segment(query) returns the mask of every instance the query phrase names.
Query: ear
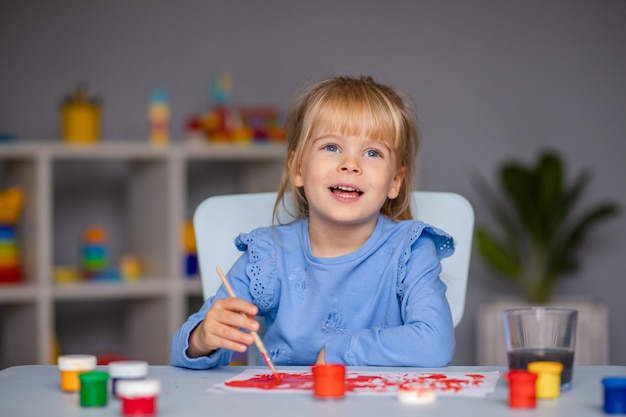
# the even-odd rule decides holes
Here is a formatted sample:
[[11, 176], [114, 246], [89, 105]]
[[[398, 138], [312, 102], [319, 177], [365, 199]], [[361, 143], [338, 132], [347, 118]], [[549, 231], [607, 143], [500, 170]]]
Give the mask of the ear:
[[295, 160], [295, 155], [293, 150], [289, 156], [287, 165], [289, 170], [290, 180], [293, 186], [298, 187], [303, 187], [304, 184], [301, 172], [301, 168], [302, 167], [298, 166], [294, 168]]
[[396, 173], [392, 179], [390, 184], [388, 193], [387, 197], [390, 199], [394, 199], [398, 197], [404, 178], [406, 174], [406, 167], [402, 167], [396, 171]]

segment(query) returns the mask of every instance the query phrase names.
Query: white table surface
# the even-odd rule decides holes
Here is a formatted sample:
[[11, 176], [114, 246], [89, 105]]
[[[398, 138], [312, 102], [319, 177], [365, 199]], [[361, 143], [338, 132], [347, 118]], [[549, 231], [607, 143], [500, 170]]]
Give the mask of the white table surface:
[[[166, 366], [150, 366], [149, 377], [159, 379], [162, 385], [162, 391], [158, 398], [158, 417], [173, 416], [179, 417], [194, 416], [209, 417], [234, 416], [273, 417], [340, 416], [349, 417], [432, 416], [514, 416], [518, 417], [535, 416], [558, 416], [579, 417], [606, 416], [603, 412], [603, 390], [600, 380], [607, 376], [626, 376], [626, 366], [581, 366], [574, 369], [572, 389], [554, 400], [538, 400], [537, 408], [524, 410], [508, 408], [508, 387], [502, 378], [498, 381], [495, 392], [484, 398], [439, 397], [435, 403], [426, 405], [409, 405], [401, 403], [393, 396], [348, 396], [340, 400], [318, 400], [310, 394], [225, 393], [210, 393], [205, 390], [213, 385], [236, 375], [246, 369], [241, 367], [225, 367], [205, 371], [189, 370]], [[84, 408], [80, 406], [78, 393], [65, 393], [61, 391], [59, 372], [56, 366], [27, 365], [8, 368], [0, 371], [0, 417], [34, 416], [62, 417], [85, 416], [93, 417], [106, 416], [121, 416], [120, 401], [110, 397], [107, 406], [102, 408]], [[428, 370], [421, 368], [349, 368], [349, 370], [375, 371], [446, 372], [475, 372], [498, 371], [504, 373], [507, 369], [500, 367], [449, 367]], [[279, 367], [279, 371], [309, 369], [302, 367]]]

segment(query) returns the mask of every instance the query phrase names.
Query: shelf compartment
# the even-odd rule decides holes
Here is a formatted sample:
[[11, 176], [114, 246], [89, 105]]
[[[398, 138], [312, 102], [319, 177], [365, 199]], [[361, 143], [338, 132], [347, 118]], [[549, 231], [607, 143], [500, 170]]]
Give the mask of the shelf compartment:
[[37, 316], [39, 311], [37, 304], [29, 302], [13, 302], [10, 304], [4, 304], [0, 305], [0, 369], [10, 366], [29, 364], [36, 362], [35, 358], [38, 358], [38, 347], [41, 342], [39, 339], [41, 333], [33, 331], [34, 323], [38, 323]]
[[99, 157], [91, 159], [56, 159], [53, 165], [54, 178], [53, 221], [53, 257], [55, 265], [81, 267], [81, 240], [85, 228], [92, 224], [98, 224], [104, 228], [109, 236], [106, 246], [109, 268], [116, 268], [121, 257], [125, 254], [132, 254], [140, 259], [144, 275], [149, 279], [167, 276], [169, 270], [168, 255], [169, 229], [166, 221], [170, 216], [170, 207], [168, 197], [170, 192], [169, 165], [167, 161], [159, 158], [131, 158], [110, 160]]
[[155, 298], [86, 300], [80, 299], [69, 301], [56, 301], [55, 306], [55, 327], [61, 353], [65, 354], [82, 353], [93, 354], [99, 357], [120, 357], [147, 361], [154, 365], [164, 365], [169, 355], [170, 335], [163, 331], [163, 323], [167, 323], [168, 304], [164, 296]]

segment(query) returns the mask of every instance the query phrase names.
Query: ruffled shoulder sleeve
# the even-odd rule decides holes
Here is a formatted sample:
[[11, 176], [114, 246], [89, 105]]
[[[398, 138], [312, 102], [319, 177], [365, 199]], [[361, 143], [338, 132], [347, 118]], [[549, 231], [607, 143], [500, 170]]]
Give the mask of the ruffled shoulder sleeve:
[[259, 308], [260, 312], [264, 312], [270, 309], [275, 301], [276, 255], [275, 244], [272, 231], [273, 227], [265, 227], [253, 230], [251, 233], [241, 233], [235, 240], [235, 245], [239, 250], [248, 254], [248, 262], [245, 268], [245, 272], [250, 281], [250, 291], [253, 303]]
[[437, 254], [440, 259], [450, 257], [454, 252], [454, 239], [444, 231], [440, 229], [418, 221], [413, 230], [411, 235], [411, 239], [410, 243], [413, 244], [421, 234], [425, 234], [429, 235], [435, 244]]
[[[442, 259], [451, 256], [454, 252], [454, 239], [444, 231], [440, 229], [420, 221], [410, 221], [407, 238], [403, 252], [398, 265], [397, 293], [401, 296], [404, 291], [407, 266], [415, 248], [415, 244], [421, 236], [429, 238], [434, 243], [437, 262]], [[425, 259], [424, 262], [430, 262], [430, 260]]]

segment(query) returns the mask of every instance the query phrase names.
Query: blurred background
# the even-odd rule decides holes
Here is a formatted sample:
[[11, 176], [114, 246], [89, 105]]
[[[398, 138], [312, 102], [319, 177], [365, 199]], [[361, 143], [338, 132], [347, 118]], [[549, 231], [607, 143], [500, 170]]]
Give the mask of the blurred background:
[[[610, 199], [626, 207], [625, 177], [626, 127], [626, 2], [617, 0], [431, 1], [318, 0], [314, 2], [221, 0], [150, 0], [91, 2], [75, 0], [1, 0], [0, 5], [0, 132], [14, 134], [20, 139], [60, 140], [58, 113], [61, 98], [83, 81], [103, 100], [102, 141], [147, 141], [147, 98], [156, 87], [168, 90], [173, 142], [184, 140], [186, 118], [210, 106], [212, 79], [225, 71], [233, 77], [232, 102], [239, 105], [270, 105], [285, 109], [302, 86], [332, 75], [370, 75], [407, 93], [415, 100], [423, 139], [419, 164], [419, 189], [451, 191], [465, 195], [475, 207], [477, 225], [492, 222], [472, 180], [479, 175], [493, 182], [498, 164], [513, 157], [529, 163], [543, 148], [557, 149], [565, 159], [570, 174], [589, 167], [594, 175], [585, 200]], [[599, 226], [584, 245], [582, 268], [557, 286], [558, 295], [583, 295], [606, 304], [610, 319], [610, 364], [626, 365], [625, 294], [626, 215]], [[472, 365], [476, 357], [476, 310], [498, 295], [515, 293], [516, 289], [497, 279], [476, 253], [472, 259], [465, 316], [458, 328], [454, 364]]]

